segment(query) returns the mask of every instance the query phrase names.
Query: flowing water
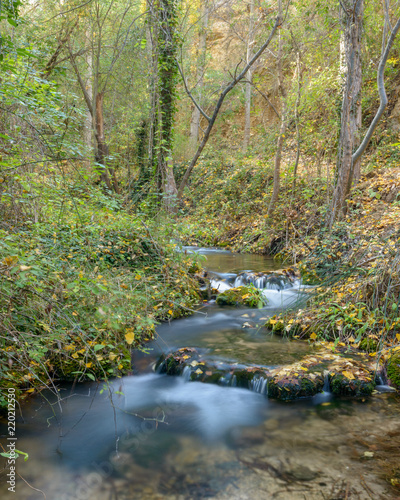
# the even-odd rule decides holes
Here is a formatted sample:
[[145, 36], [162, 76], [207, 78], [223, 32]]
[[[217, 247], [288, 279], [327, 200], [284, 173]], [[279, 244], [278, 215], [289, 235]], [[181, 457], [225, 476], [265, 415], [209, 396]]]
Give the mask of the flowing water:
[[[156, 373], [151, 369], [160, 353], [184, 346], [203, 348], [207, 356], [222, 359], [229, 363], [249, 363], [272, 366], [293, 362], [311, 351], [311, 347], [306, 342], [294, 342], [267, 334], [262, 325], [266, 317], [304, 296], [299, 283], [290, 288], [268, 289], [264, 292], [270, 302], [261, 310], [229, 308], [222, 309], [213, 304], [206, 304], [190, 317], [159, 325], [157, 340], [149, 346], [149, 354], [135, 353], [134, 360], [135, 375], [116, 380], [108, 386], [101, 384], [63, 385], [60, 389], [61, 403], [51, 394], [47, 394], [47, 401], [38, 396], [23, 405], [17, 424], [17, 448], [30, 454], [27, 462], [19, 461], [16, 494], [8, 491], [6, 472], [1, 475], [0, 495], [2, 499], [34, 500], [45, 498], [49, 500], [214, 499], [387, 499], [400, 497], [384, 478], [394, 451], [387, 451], [400, 430], [400, 403], [397, 395], [389, 392], [377, 393], [367, 399], [349, 400], [332, 398], [328, 387], [316, 397], [290, 403], [280, 403], [268, 400], [264, 395], [265, 380], [255, 380], [249, 390], [187, 381], [184, 377], [171, 377]], [[270, 271], [279, 267], [273, 260], [260, 256], [237, 255], [226, 252], [208, 250], [206, 264], [217, 284], [230, 286], [242, 271]]]

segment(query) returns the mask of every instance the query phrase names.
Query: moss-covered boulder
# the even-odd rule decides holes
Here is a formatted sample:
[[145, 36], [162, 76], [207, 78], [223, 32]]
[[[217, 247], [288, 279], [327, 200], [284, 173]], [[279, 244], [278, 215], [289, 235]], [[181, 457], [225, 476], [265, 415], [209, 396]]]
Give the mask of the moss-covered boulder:
[[[371, 361], [367, 355], [350, 357], [341, 352], [335, 353], [323, 346], [319, 346], [315, 353], [306, 356], [296, 363], [279, 367], [267, 369], [261, 366], [242, 365], [214, 358], [204, 349], [185, 347], [161, 357], [157, 364], [158, 371], [171, 375], [184, 375], [188, 380], [247, 388], [264, 394], [271, 398], [282, 400], [293, 400], [305, 397], [311, 397], [327, 389], [328, 380], [332, 392], [339, 396], [358, 396], [371, 394], [375, 386], [376, 362]], [[400, 362], [397, 357], [393, 362], [393, 368], [398, 369]]]
[[346, 374], [339, 373], [335, 373], [332, 375], [330, 375], [330, 386], [333, 394], [340, 396], [355, 396], [370, 395], [375, 387], [375, 382], [372, 376], [369, 376], [361, 378], [357, 378], [350, 377]]
[[235, 306], [258, 307], [260, 308], [264, 306], [266, 302], [266, 298], [263, 296], [262, 291], [258, 289], [251, 285], [247, 286], [241, 286], [227, 290], [221, 293], [217, 296], [216, 303], [221, 306]]
[[224, 385], [229, 385], [244, 388], [251, 388], [251, 383], [254, 378], [268, 378], [268, 372], [263, 367], [255, 366], [249, 366], [226, 362], [219, 359], [204, 359], [205, 352], [195, 348], [185, 347], [161, 357], [157, 363], [155, 368], [161, 373], [165, 373], [169, 375], [183, 375], [185, 373], [189, 380]]
[[388, 362], [387, 371], [387, 376], [392, 386], [398, 388], [396, 389], [400, 389], [400, 352], [398, 352], [390, 357]]
[[323, 390], [324, 382], [323, 375], [319, 374], [310, 373], [304, 376], [293, 372], [282, 376], [277, 375], [268, 381], [268, 397], [283, 400], [292, 400], [304, 397], [310, 397], [315, 395]]

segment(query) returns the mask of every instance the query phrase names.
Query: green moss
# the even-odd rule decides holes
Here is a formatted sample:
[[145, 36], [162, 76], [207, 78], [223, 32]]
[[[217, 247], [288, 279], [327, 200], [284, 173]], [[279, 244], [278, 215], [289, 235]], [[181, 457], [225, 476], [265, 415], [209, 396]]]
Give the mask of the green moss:
[[332, 391], [335, 395], [350, 396], [370, 395], [375, 387], [375, 382], [366, 380], [358, 379], [351, 380], [341, 374], [335, 374], [330, 377], [330, 384]]
[[364, 338], [366, 339], [361, 340], [359, 347], [361, 350], [369, 352], [374, 352], [376, 351], [378, 346], [378, 342], [375, 340], [368, 338]]
[[265, 303], [265, 299], [260, 290], [251, 285], [249, 286], [241, 286], [236, 288], [232, 288], [218, 295], [216, 303], [221, 306], [227, 306], [231, 305], [235, 306], [239, 306], [241, 305], [249, 307], [262, 307]]
[[390, 379], [391, 384], [397, 388], [400, 388], [400, 354], [396, 354], [390, 357], [388, 364], [387, 371], [388, 378]]
[[289, 377], [282, 380], [276, 379], [271, 380], [268, 385], [268, 397], [283, 400], [293, 400], [302, 397], [310, 397], [322, 391], [323, 383], [322, 377], [318, 377], [312, 380], [305, 377], [297, 378]]

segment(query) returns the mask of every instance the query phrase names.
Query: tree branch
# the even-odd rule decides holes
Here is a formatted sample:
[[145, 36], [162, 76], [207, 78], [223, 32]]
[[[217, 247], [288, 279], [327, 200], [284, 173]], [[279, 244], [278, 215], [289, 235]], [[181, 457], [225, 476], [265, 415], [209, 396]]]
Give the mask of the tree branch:
[[209, 122], [203, 138], [192, 160], [183, 177], [178, 190], [178, 199], [182, 198], [183, 191], [186, 185], [190, 175], [208, 140], [212, 129], [225, 98], [228, 94], [236, 85], [240, 81], [245, 77], [248, 71], [266, 49], [271, 41], [277, 29], [283, 23], [279, 16], [275, 19], [275, 23], [267, 40], [261, 47], [253, 57], [246, 65], [240, 74], [233, 79], [225, 88], [221, 94], [215, 107], [211, 118]]
[[78, 68], [75, 60], [75, 56], [72, 52], [72, 50], [70, 44], [68, 44], [68, 48], [70, 56], [69, 58], [74, 70], [78, 80], [78, 82], [81, 88], [86, 103], [89, 111], [92, 117], [94, 112], [93, 108], [93, 104], [87, 91]]
[[191, 92], [189, 91], [186, 80], [181, 67], [178, 61], [176, 61], [177, 65], [183, 81], [186, 92], [192, 101], [195, 106], [199, 111], [204, 118], [209, 122], [210, 122], [211, 118], [206, 114], [197, 102]]
[[383, 113], [388, 101], [384, 84], [384, 72], [390, 50], [393, 44], [400, 27], [400, 17], [392, 31], [379, 65], [377, 76], [377, 83], [380, 99], [380, 106], [363, 140], [357, 150], [352, 154], [352, 162], [353, 164], [361, 157], [368, 145], [378, 123]]

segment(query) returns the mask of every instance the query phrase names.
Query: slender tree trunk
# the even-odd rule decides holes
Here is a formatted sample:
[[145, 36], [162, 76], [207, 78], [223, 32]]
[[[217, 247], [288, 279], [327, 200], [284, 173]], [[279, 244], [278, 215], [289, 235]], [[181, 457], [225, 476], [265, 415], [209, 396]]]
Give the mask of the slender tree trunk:
[[150, 107], [148, 131], [148, 167], [152, 174], [156, 175], [157, 164], [156, 163], [157, 158], [156, 147], [156, 140], [158, 124], [158, 116], [157, 112], [158, 108], [158, 51], [157, 49], [158, 45], [157, 41], [159, 36], [158, 30], [159, 26], [158, 19], [157, 10], [152, 0], [147, 0], [148, 10], [148, 20], [146, 32], [147, 46], [149, 49], [149, 56], [151, 60], [150, 91]]
[[296, 56], [297, 76], [297, 94], [295, 108], [295, 116], [296, 136], [297, 148], [296, 152], [296, 156], [293, 173], [293, 192], [296, 187], [297, 178], [297, 174], [300, 157], [300, 138], [299, 115], [299, 108], [301, 96], [302, 84], [302, 77], [300, 59], [300, 55], [298, 52]]
[[[272, 215], [279, 197], [280, 187], [280, 171], [283, 147], [285, 139], [287, 120], [287, 115], [286, 92], [283, 82], [282, 60], [283, 46], [281, 32], [279, 32], [278, 50], [277, 59], [277, 70], [279, 91], [281, 96], [282, 105], [281, 112], [281, 121], [279, 135], [277, 143], [277, 148], [275, 156], [273, 183], [273, 191], [267, 214], [268, 216]], [[282, 8], [282, 0], [279, 0], [278, 5], [279, 13], [279, 17], [282, 18], [283, 9]]]
[[361, 47], [363, 16], [363, 0], [345, 0], [344, 3], [347, 9], [345, 35], [344, 39], [345, 43], [346, 69], [345, 85], [342, 105], [341, 128], [338, 152], [337, 178], [331, 206], [329, 226], [331, 226], [336, 218], [346, 215], [346, 200], [354, 180], [358, 180], [360, 175], [360, 158], [353, 162], [352, 155], [360, 142], [361, 112], [361, 83], [362, 79], [361, 56]]
[[[93, 60], [92, 49], [91, 30], [87, 28], [85, 39], [85, 47], [86, 51], [85, 56], [86, 68], [86, 72], [85, 85], [88, 96], [91, 102], [93, 102]], [[87, 109], [85, 113], [84, 130], [83, 137], [84, 141], [89, 157], [93, 154], [93, 119], [89, 109]], [[90, 163], [90, 160], [87, 162]]]
[[[103, 107], [104, 93], [100, 92], [96, 94], [96, 134], [95, 134], [97, 146], [96, 157], [96, 162], [101, 165], [101, 180], [110, 190], [114, 189], [114, 191], [119, 192], [118, 184], [116, 179], [114, 170], [106, 167], [106, 165], [109, 152], [108, 146], [105, 139], [104, 130], [104, 122]], [[114, 181], [110, 181], [109, 171]]]
[[[253, 73], [252, 68], [249, 69], [246, 75], [245, 94], [245, 122], [243, 144], [243, 149], [247, 150], [250, 144], [251, 118], [252, 83]], [[246, 52], [246, 64], [251, 60], [253, 56], [253, 52], [252, 48], [254, 43], [254, 0], [250, 0], [249, 7], [249, 25], [248, 38]]]
[[[206, 1], [199, 10], [201, 18], [200, 23], [198, 49], [198, 53], [196, 73], [196, 98], [198, 103], [202, 106], [202, 94], [204, 83], [204, 76], [206, 64], [206, 51], [207, 31], [209, 19], [209, 8], [208, 1]], [[190, 131], [190, 149], [192, 154], [194, 153], [197, 147], [199, 138], [200, 124], [201, 115], [199, 110], [195, 105], [192, 112]]]
[[160, 144], [159, 169], [162, 175], [162, 179], [164, 199], [164, 208], [169, 212], [175, 212], [177, 208], [177, 190], [173, 170], [172, 154], [173, 138], [173, 125], [175, 109], [175, 90], [177, 70], [176, 61], [176, 51], [177, 49], [174, 23], [176, 14], [176, 0], [160, 0], [160, 32], [159, 55], [159, 83], [160, 123]]

